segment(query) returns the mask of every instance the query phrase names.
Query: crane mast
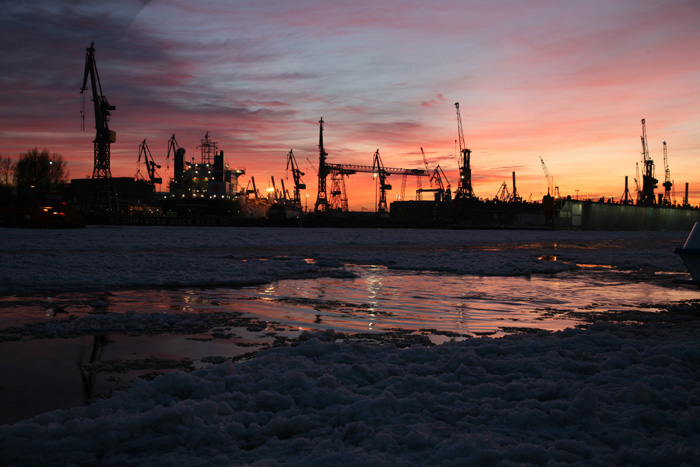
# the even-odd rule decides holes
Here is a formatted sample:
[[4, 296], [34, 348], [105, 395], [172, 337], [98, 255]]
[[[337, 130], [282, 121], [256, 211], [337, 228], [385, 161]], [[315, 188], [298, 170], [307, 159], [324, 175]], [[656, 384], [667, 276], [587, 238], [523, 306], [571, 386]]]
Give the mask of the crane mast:
[[667, 148], [667, 144], [665, 140], [663, 143], [664, 169], [665, 171], [665, 180], [663, 184], [664, 190], [663, 204], [668, 205], [672, 205], [671, 196], [671, 191], [673, 184], [671, 180], [670, 174], [670, 170], [668, 165]]
[[455, 105], [457, 113], [458, 127], [458, 134], [460, 153], [460, 162], [459, 164], [460, 178], [455, 198], [470, 198], [474, 196], [471, 180], [471, 175], [470, 160], [471, 150], [466, 148], [460, 111], [459, 103], [457, 102]]
[[317, 200], [315, 206], [315, 212], [327, 211], [328, 207], [327, 191], [326, 186], [326, 179], [328, 172], [326, 166], [326, 159], [328, 154], [325, 150], [323, 142], [323, 120], [322, 116], [319, 122], [320, 126], [319, 133], [319, 157], [318, 180], [318, 187]]
[[540, 155], [541, 164], [547, 181], [547, 187], [548, 191], [547, 194], [549, 196], [553, 195], [553, 178], [550, 173], [546, 166], [544, 161]]
[[[137, 162], [137, 165], [140, 164], [141, 158], [143, 157], [147, 170], [147, 173], [151, 184], [153, 185], [162, 183], [162, 178], [156, 173], [156, 168], [161, 168], [161, 165], [156, 164], [146, 142], [145, 138], [139, 146], [139, 154]], [[137, 176], [139, 175], [140, 171], [141, 170], [137, 171]]]
[[380, 195], [377, 207], [377, 212], [384, 213], [388, 212], [388, 209], [386, 195], [386, 191], [392, 189], [391, 185], [387, 183], [387, 178], [390, 174], [385, 169], [379, 153], [379, 149], [377, 149], [374, 155], [373, 164], [373, 168], [374, 176], [379, 178]]
[[96, 65], [94, 43], [91, 43], [90, 47], [86, 49], [86, 55], [83, 82], [80, 92], [82, 95], [87, 89], [87, 80], [90, 79], [90, 85], [94, 110], [96, 134], [94, 141], [94, 167], [92, 177], [93, 179], [106, 178], [111, 178], [110, 157], [110, 144], [116, 142], [116, 133], [110, 130], [108, 124], [109, 118], [111, 111], [116, 110], [114, 106], [110, 105], [103, 93]]
[[[169, 169], [169, 161], [172, 153], [173, 157], [175, 157], [175, 155], [178, 151], [180, 148], [179, 144], [178, 144], [174, 133], [168, 141], [168, 148], [166, 158], [167, 165], [167, 169]], [[184, 154], [184, 147], [182, 151]]]
[[643, 162], [642, 189], [639, 199], [639, 204], [648, 205], [653, 205], [655, 202], [655, 193], [654, 191], [657, 186], [658, 181], [654, 175], [654, 163], [649, 155], [647, 134], [646, 131], [645, 119], [642, 119], [642, 134], [641, 138]]

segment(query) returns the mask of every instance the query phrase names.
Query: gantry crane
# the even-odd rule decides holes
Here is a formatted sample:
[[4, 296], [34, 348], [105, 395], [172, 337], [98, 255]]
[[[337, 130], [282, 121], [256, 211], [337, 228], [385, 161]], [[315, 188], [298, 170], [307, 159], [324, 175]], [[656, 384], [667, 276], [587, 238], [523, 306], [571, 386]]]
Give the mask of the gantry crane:
[[[139, 146], [139, 154], [137, 162], [137, 167], [140, 167], [141, 158], [143, 157], [146, 166], [149, 179], [150, 183], [153, 185], [162, 183], [162, 179], [156, 172], [156, 168], [161, 168], [161, 165], [156, 164], [146, 142], [145, 138]], [[140, 168], [139, 168], [136, 175], [137, 179], [140, 174]]]
[[[386, 178], [391, 174], [425, 176], [430, 175], [423, 169], [412, 169], [390, 168], [384, 167], [379, 156], [379, 149], [375, 153], [373, 166], [367, 166], [348, 164], [330, 164], [326, 162], [327, 155], [323, 143], [323, 118], [320, 119], [319, 144], [318, 191], [315, 212], [317, 213], [333, 209], [347, 210], [347, 197], [345, 193], [343, 177], [361, 172], [366, 173], [372, 173], [384, 180], [380, 185], [383, 191], [383, 202], [378, 205], [379, 212], [386, 212], [386, 190], [392, 189], [390, 184], [386, 183]], [[332, 186], [333, 203], [329, 204], [327, 195], [326, 180], [328, 174], [332, 175], [333, 188]]]
[[301, 206], [300, 190], [306, 189], [306, 185], [301, 181], [301, 177], [306, 174], [300, 170], [293, 154], [293, 150], [291, 148], [287, 156], [287, 164], [286, 169], [291, 171], [294, 183], [294, 192], [292, 200], [293, 205], [300, 208]]
[[92, 99], [94, 106], [94, 110], [96, 134], [94, 141], [94, 167], [92, 177], [94, 179], [106, 178], [107, 179], [111, 178], [110, 159], [110, 144], [116, 142], [116, 133], [109, 129], [108, 123], [111, 111], [115, 110], [115, 106], [110, 105], [106, 97], [103, 93], [95, 59], [94, 41], [90, 47], [86, 49], [86, 55], [83, 82], [80, 92], [82, 95], [87, 89], [87, 84], [88, 76], [90, 79], [90, 85], [92, 92]]
[[455, 197], [456, 199], [465, 198], [470, 198], [474, 196], [472, 185], [471, 176], [470, 160], [471, 150], [466, 148], [460, 111], [459, 103], [457, 102], [455, 105], [457, 113], [459, 146], [461, 158], [459, 163], [460, 179]]
[[665, 140], [663, 143], [664, 166], [665, 174], [665, 180], [663, 184], [664, 189], [663, 204], [668, 205], [672, 205], [671, 196], [671, 189], [673, 185], [670, 175], [670, 170], [668, 165], [667, 148], [667, 144]]
[[642, 119], [642, 136], [641, 136], [643, 163], [642, 188], [639, 198], [639, 204], [646, 205], [653, 205], [655, 202], [655, 188], [657, 188], [658, 181], [655, 177], [654, 170], [654, 163], [649, 155], [648, 142], [646, 130], [645, 119]]

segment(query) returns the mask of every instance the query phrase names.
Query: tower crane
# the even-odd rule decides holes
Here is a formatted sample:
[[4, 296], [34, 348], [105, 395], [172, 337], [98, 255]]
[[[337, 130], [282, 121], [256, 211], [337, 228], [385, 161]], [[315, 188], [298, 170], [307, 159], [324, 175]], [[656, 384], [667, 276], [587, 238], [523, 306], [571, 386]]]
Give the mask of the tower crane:
[[94, 42], [86, 50], [86, 55], [83, 82], [80, 92], [82, 94], [88, 89], [87, 84], [88, 76], [90, 79], [90, 86], [92, 93], [92, 99], [94, 106], [94, 110], [96, 134], [94, 141], [94, 167], [92, 177], [94, 179], [104, 178], [111, 179], [110, 156], [110, 144], [116, 142], [116, 133], [109, 129], [108, 123], [111, 111], [115, 110], [115, 106], [110, 105], [106, 97], [103, 93], [96, 64]]
[[[140, 163], [142, 156], [145, 163], [150, 183], [153, 185], [162, 183], [162, 179], [156, 172], [156, 168], [161, 168], [161, 165], [156, 164], [146, 142], [145, 138], [139, 146], [139, 154], [137, 162], [137, 167]], [[140, 168], [137, 172], [137, 178], [140, 173]]]
[[471, 180], [471, 175], [470, 160], [471, 150], [466, 148], [464, 137], [461, 117], [459, 104], [457, 101], [455, 105], [457, 113], [459, 146], [461, 158], [459, 164], [460, 178], [455, 198], [470, 198], [474, 196]]
[[639, 204], [648, 205], [653, 205], [655, 202], [655, 193], [654, 191], [657, 186], [658, 181], [655, 177], [654, 170], [654, 163], [649, 155], [647, 134], [646, 131], [645, 119], [642, 119], [642, 136], [641, 136], [643, 163], [642, 189], [639, 201]]
[[664, 189], [663, 204], [668, 205], [672, 205], [671, 196], [671, 189], [673, 185], [670, 175], [670, 170], [668, 165], [667, 148], [667, 144], [665, 140], [663, 143], [664, 169], [665, 171], [665, 180], [663, 184]]
[[287, 156], [287, 165], [286, 169], [291, 171], [294, 183], [294, 193], [292, 201], [293, 205], [297, 207], [301, 207], [300, 189], [306, 189], [306, 185], [301, 181], [301, 177], [305, 175], [299, 168], [293, 153], [291, 148]]

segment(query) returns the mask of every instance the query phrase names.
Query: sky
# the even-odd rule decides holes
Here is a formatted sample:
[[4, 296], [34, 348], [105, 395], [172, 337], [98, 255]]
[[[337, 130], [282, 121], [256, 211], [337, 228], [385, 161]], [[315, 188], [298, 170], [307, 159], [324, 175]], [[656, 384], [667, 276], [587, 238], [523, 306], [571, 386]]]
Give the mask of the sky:
[[[92, 175], [94, 123], [90, 96], [80, 95], [87, 47], [93, 43], [103, 93], [114, 107], [109, 126], [118, 136], [110, 151], [112, 176], [135, 176], [140, 144], [145, 139], [165, 181], [172, 177], [173, 163], [166, 160], [168, 139], [174, 134], [189, 156], [199, 158], [198, 145], [208, 130], [231, 168], [244, 168], [243, 186], [254, 176], [258, 188], [267, 188], [271, 177], [292, 187], [285, 159], [291, 148], [303, 172], [311, 205], [316, 200], [319, 120], [324, 119], [324, 141], [329, 163], [371, 165], [377, 149], [386, 167], [425, 168], [422, 147], [431, 171], [439, 163], [454, 191], [458, 177], [458, 128], [455, 102], [459, 103], [466, 147], [470, 149], [474, 193], [481, 198], [493, 198], [504, 181], [512, 192], [512, 172], [516, 173], [517, 192], [525, 199], [539, 200], [548, 190], [541, 157], [561, 194], [579, 198], [622, 197], [626, 175], [632, 192], [641, 157], [642, 118], [646, 121], [650, 157], [655, 161], [659, 190], [665, 178], [663, 141], [667, 141], [668, 165], [679, 203], [689, 182], [691, 205], [700, 203], [700, 102], [700, 4], [696, 0], [564, 1], [469, 0], [403, 1], [241, 1], [129, 0], [117, 3], [102, 1], [1, 1], [0, 41], [2, 45], [0, 87], [0, 154], [14, 158], [34, 147], [60, 153], [67, 161], [71, 179]], [[345, 180], [351, 210], [374, 210], [377, 196], [372, 174], [360, 173]], [[389, 202], [401, 194], [402, 177], [392, 175]], [[408, 179], [404, 199], [415, 199], [416, 180]], [[86, 109], [85, 130], [81, 130], [81, 110]]]

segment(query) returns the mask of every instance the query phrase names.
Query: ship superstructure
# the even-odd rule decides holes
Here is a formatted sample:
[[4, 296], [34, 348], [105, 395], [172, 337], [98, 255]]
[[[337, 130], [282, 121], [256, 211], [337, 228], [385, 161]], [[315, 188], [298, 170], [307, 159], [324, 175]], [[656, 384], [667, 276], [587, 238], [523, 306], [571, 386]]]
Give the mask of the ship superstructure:
[[174, 135], [170, 142], [174, 149], [174, 176], [170, 184], [169, 194], [162, 202], [163, 211], [167, 214], [188, 215], [245, 215], [243, 197], [239, 190], [238, 178], [245, 174], [245, 169], [231, 169], [225, 162], [224, 153], [218, 149], [218, 144], [211, 139], [208, 131], [198, 147], [202, 153], [199, 162], [185, 160], [186, 151], [174, 142]]

